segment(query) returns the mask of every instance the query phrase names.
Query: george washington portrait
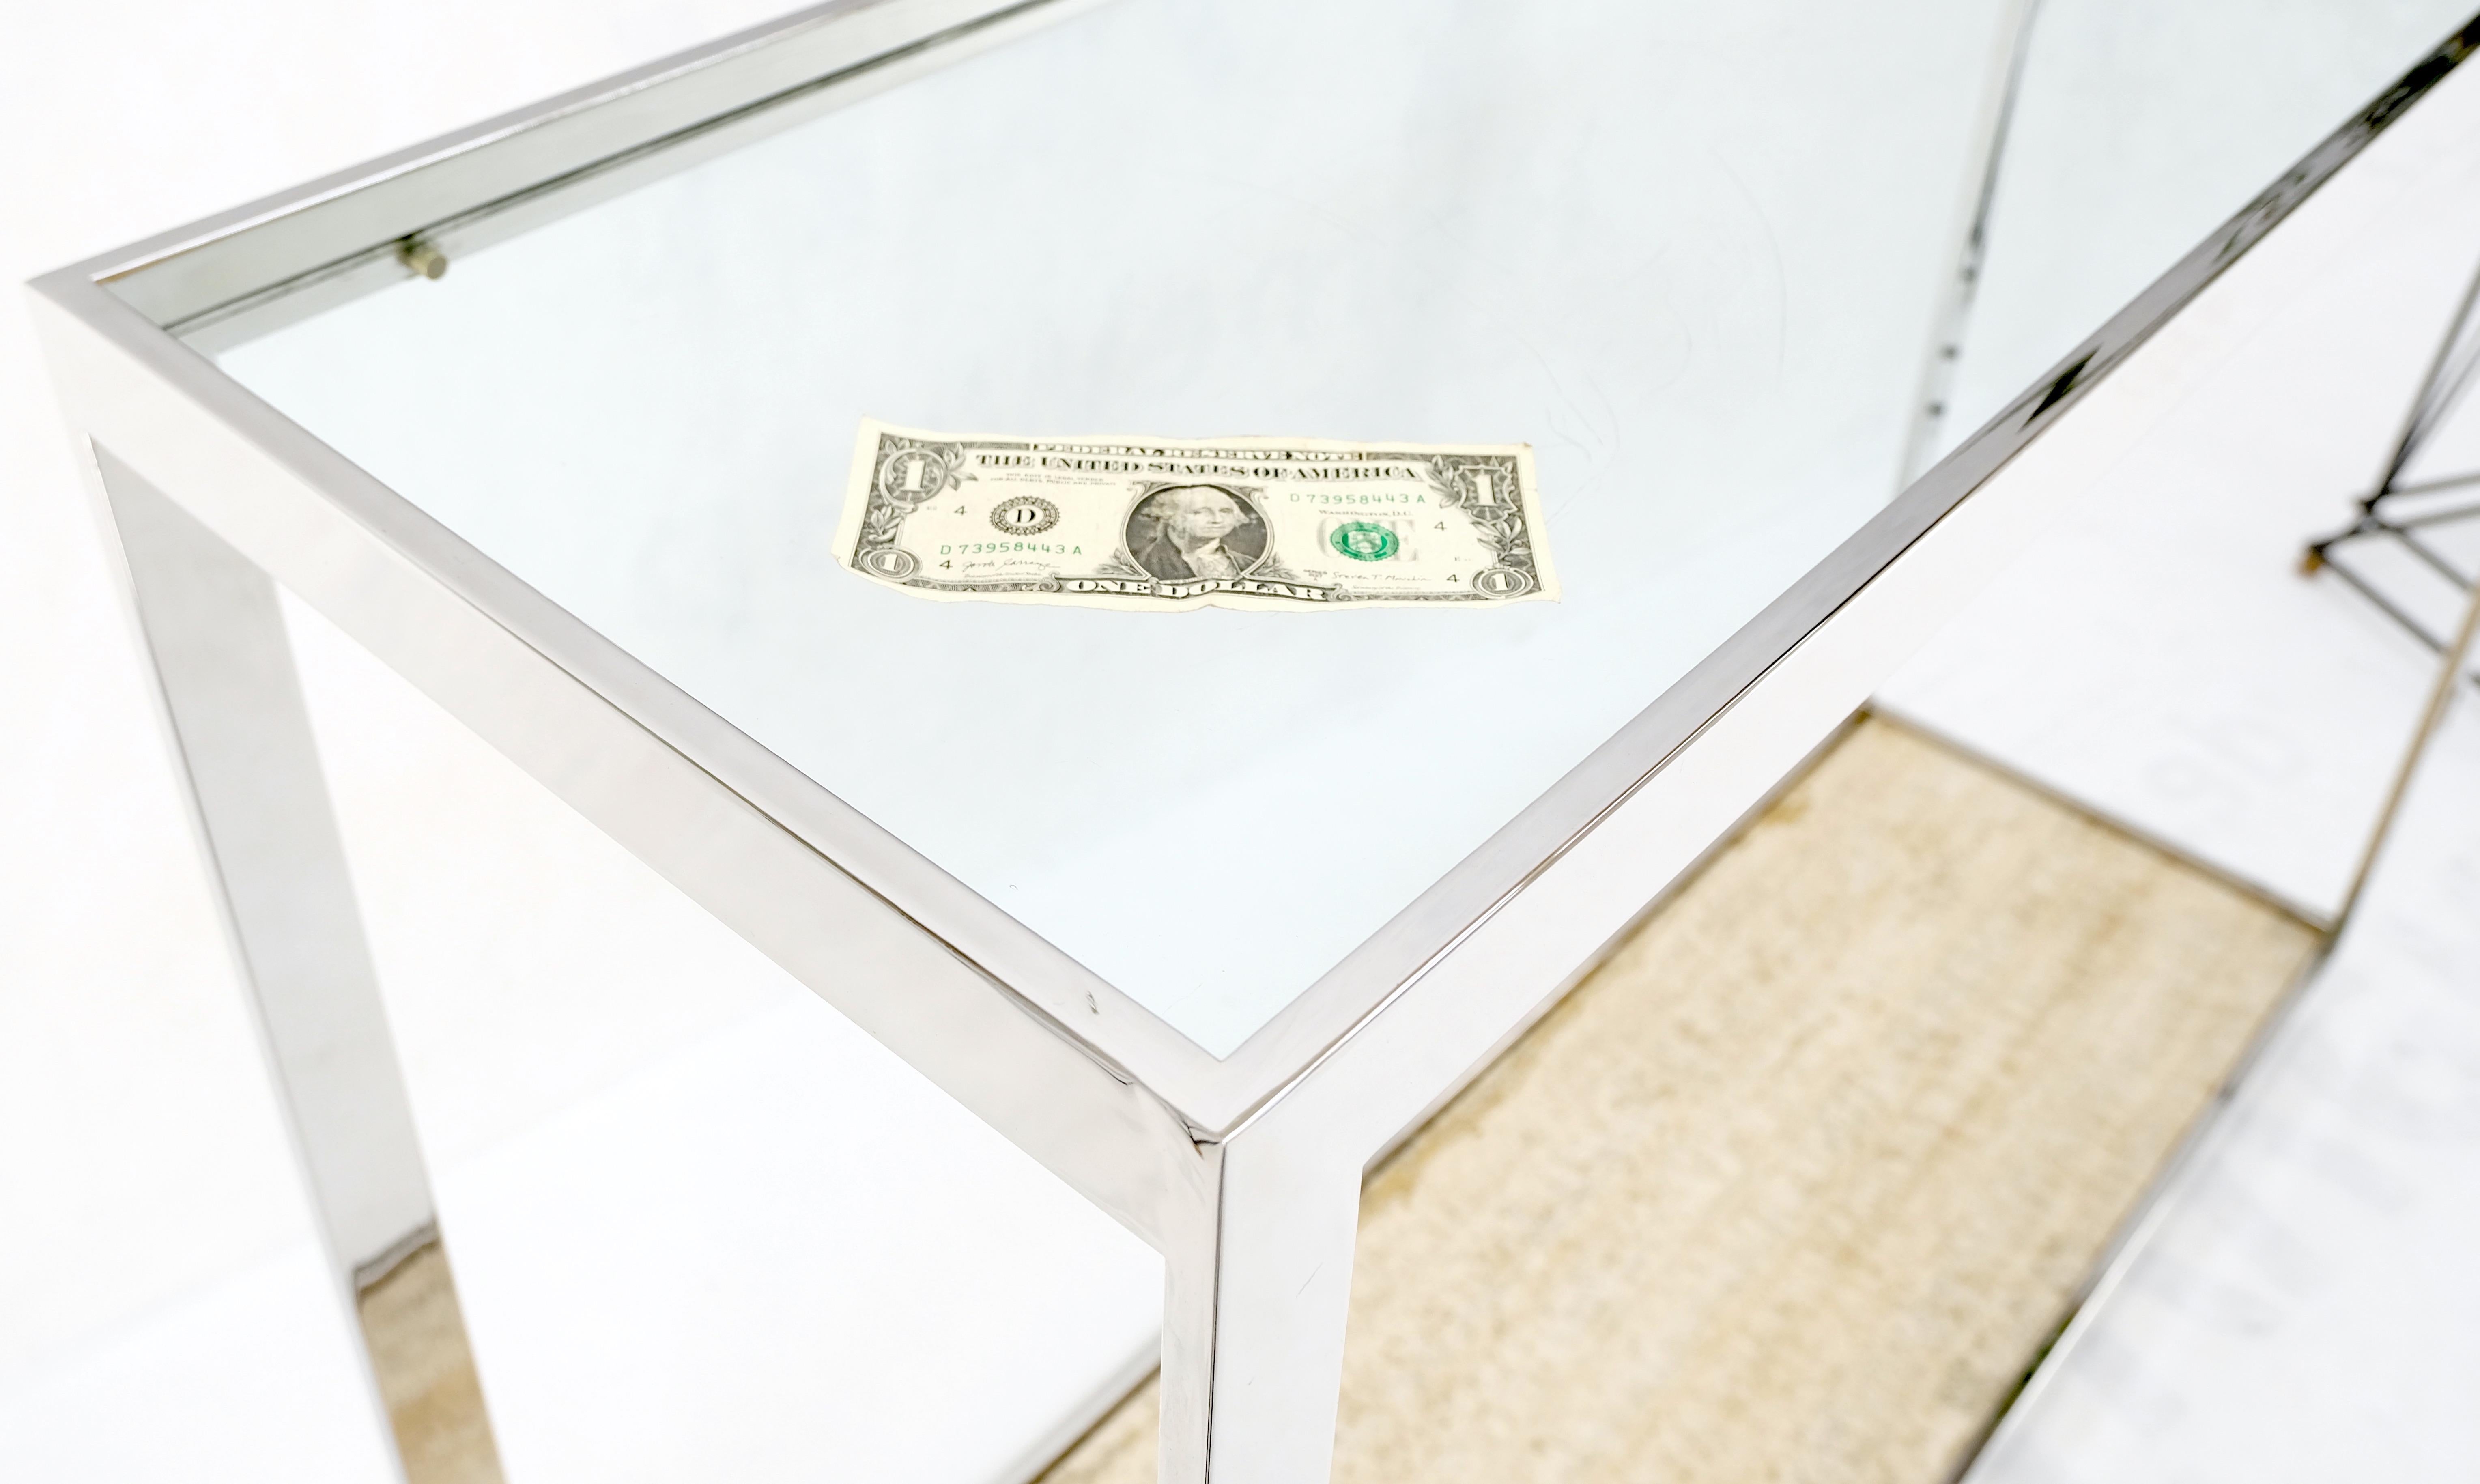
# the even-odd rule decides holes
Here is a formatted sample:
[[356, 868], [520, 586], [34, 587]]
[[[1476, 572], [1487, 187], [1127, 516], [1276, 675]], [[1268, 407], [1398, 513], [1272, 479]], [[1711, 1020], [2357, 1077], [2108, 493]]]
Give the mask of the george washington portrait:
[[1125, 534], [1129, 555], [1150, 574], [1160, 581], [1238, 578], [1264, 560], [1269, 539], [1265, 519], [1243, 493], [1216, 484], [1179, 484], [1157, 489], [1138, 501], [1129, 515]]

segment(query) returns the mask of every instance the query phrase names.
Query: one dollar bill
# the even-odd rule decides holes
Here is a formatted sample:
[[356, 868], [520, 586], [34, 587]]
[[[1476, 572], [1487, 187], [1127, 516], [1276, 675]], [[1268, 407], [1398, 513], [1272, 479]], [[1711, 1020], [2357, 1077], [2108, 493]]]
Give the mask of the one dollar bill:
[[836, 544], [837, 559], [855, 573], [925, 597], [1166, 611], [1202, 607], [1310, 610], [1384, 605], [1484, 606], [1558, 597], [1528, 446], [1430, 446], [1250, 437], [1189, 442], [1129, 437], [1031, 438], [930, 433], [864, 420]]

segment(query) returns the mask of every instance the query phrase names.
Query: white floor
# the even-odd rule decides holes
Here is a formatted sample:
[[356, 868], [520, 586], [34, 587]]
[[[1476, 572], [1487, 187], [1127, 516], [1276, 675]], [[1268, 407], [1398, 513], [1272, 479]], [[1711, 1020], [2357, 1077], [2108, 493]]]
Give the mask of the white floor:
[[2157, 1218], [1971, 1475], [1974, 1484], [2173, 1484], [2192, 1480], [2469, 1479], [2480, 1472], [2480, 705], [2465, 703], [2419, 778], [2402, 826], [2336, 951], [2160, 1207]]
[[[2346, 932], [2270, 1041], [1969, 1476], [1972, 1484], [2474, 1478], [2480, 1471], [2480, 691], [2463, 687]], [[2423, 365], [2480, 251], [2480, 223], [2458, 202], [2437, 223], [2343, 271], [2171, 415], [2123, 467], [1883, 689], [1877, 703], [2321, 922], [2338, 911], [2436, 668], [2433, 657], [2334, 578], [2298, 575], [2301, 544], [2342, 524], [2381, 465]], [[2480, 467], [2480, 408], [2467, 408], [2425, 463], [2430, 475]]]

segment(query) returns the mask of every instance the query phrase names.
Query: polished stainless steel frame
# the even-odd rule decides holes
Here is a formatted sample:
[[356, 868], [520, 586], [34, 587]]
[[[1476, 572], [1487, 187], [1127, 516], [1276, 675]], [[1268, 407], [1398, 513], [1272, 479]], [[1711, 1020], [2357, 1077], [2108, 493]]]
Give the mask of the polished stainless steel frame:
[[55, 377], [130, 592], [194, 816], [343, 1289], [349, 1293], [436, 1231], [424, 1176], [270, 586], [288, 586], [734, 929], [1166, 1257], [1162, 1478], [1181, 1484], [1323, 1480], [1331, 1449], [1361, 1175], [1547, 1008], [1858, 706], [1870, 690], [2250, 324], [2180, 312], [2449, 74], [2480, 39], [2476, 21], [2380, 97], [1229, 1056], [1216, 1059], [220, 373], [205, 354], [1054, 20], [1085, 0], [839, 0], [44, 277], [31, 286]]

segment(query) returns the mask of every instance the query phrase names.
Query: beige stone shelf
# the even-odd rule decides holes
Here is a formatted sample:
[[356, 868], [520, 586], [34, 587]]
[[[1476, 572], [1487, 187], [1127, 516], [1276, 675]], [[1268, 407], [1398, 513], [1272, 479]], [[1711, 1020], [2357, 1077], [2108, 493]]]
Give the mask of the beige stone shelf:
[[[1338, 1484], [1460, 1480], [1943, 1481], [1962, 1465], [2069, 1312], [2112, 1237], [2318, 947], [2314, 931], [2260, 900], [1914, 733], [1866, 719], [1368, 1183], [1364, 1195], [1334, 1472]], [[1154, 1475], [1151, 1385], [1131, 1395], [1046, 1475], [1047, 1484], [1143, 1484]]]

